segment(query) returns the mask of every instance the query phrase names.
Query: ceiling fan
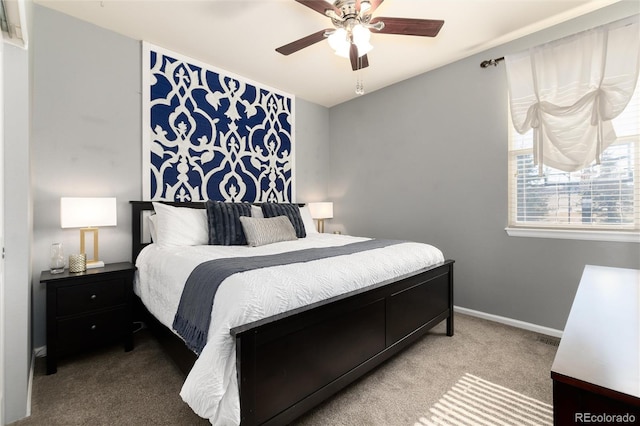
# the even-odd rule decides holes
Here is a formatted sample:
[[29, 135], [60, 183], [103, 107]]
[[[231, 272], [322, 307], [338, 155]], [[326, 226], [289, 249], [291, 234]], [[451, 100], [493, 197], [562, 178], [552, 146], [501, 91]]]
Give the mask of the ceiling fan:
[[444, 23], [443, 20], [383, 17], [372, 18], [372, 14], [384, 0], [294, 0], [330, 18], [334, 27], [322, 30], [277, 48], [276, 51], [284, 55], [289, 55], [327, 38], [330, 45], [338, 55], [349, 58], [354, 71], [365, 68], [369, 65], [367, 54], [373, 47], [369, 42], [370, 30], [385, 34], [394, 34], [433, 37], [437, 35]]

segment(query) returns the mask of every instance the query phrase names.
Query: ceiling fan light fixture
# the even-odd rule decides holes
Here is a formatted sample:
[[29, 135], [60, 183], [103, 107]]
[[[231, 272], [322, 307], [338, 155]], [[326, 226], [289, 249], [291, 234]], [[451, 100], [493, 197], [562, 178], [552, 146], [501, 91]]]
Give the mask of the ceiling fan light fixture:
[[358, 57], [361, 57], [370, 52], [373, 48], [373, 47], [370, 43], [366, 42], [367, 43], [355, 43], [358, 48]]
[[349, 52], [350, 44], [348, 39], [348, 35], [347, 31], [343, 28], [337, 28], [328, 38], [328, 42], [330, 46], [335, 52], [337, 55], [349, 58]]
[[353, 40], [354, 44], [358, 47], [358, 56], [364, 55], [371, 51], [373, 47], [370, 43], [370, 39], [371, 35], [370, 31], [365, 27], [359, 24], [353, 27], [352, 32]]
[[[310, 46], [326, 38], [330, 46], [334, 50], [335, 54], [349, 59], [353, 71], [359, 71], [370, 66], [367, 55], [373, 48], [370, 42], [371, 30], [375, 30], [377, 33], [407, 35], [426, 37], [435, 37], [444, 24], [443, 20], [408, 18], [378, 17], [373, 19], [372, 15], [384, 0], [294, 0], [297, 2], [329, 18], [334, 28], [322, 30], [280, 47], [275, 50], [285, 56]], [[361, 82], [357, 87], [358, 94], [364, 93]]]
[[350, 50], [349, 44], [347, 44], [337, 49], [336, 49], [334, 53], [338, 56], [348, 59], [349, 58]]

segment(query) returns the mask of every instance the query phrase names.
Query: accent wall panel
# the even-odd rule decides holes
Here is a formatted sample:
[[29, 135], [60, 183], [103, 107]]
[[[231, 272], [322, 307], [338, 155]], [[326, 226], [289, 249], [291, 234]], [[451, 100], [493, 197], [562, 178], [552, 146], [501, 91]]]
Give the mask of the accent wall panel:
[[198, 201], [204, 200], [293, 202], [295, 192], [294, 179], [294, 97], [287, 94], [147, 43], [143, 42], [143, 200]]

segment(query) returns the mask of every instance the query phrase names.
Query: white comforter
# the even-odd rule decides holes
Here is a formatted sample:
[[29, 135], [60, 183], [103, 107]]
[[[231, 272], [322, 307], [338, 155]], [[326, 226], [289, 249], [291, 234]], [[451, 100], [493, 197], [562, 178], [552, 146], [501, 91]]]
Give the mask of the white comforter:
[[[223, 281], [215, 297], [207, 343], [184, 383], [180, 395], [193, 411], [216, 425], [236, 425], [240, 423], [240, 410], [235, 359], [235, 345], [230, 333], [231, 328], [412, 272], [443, 261], [442, 251], [427, 244], [407, 242], [373, 250], [309, 262], [268, 268], [235, 274]], [[170, 329], [180, 300], [182, 290], [189, 274], [201, 262], [217, 258], [264, 255], [315, 247], [337, 246], [367, 239], [342, 235], [324, 234], [310, 234], [306, 238], [258, 247], [238, 246], [203, 246], [162, 248], [155, 244], [148, 245], [138, 256], [135, 290], [151, 313]]]

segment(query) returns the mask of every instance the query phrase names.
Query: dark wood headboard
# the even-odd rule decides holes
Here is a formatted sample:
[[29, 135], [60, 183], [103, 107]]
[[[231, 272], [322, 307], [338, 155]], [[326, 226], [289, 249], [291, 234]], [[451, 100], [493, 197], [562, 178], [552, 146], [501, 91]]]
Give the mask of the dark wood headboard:
[[[134, 265], [138, 255], [142, 249], [151, 242], [144, 242], [143, 228], [142, 224], [145, 217], [144, 212], [154, 212], [152, 201], [130, 201], [132, 212], [132, 255], [131, 260]], [[166, 204], [177, 207], [198, 208], [202, 209], [206, 208], [206, 203], [202, 201], [194, 202], [178, 202], [158, 201]], [[301, 207], [305, 205], [305, 203], [296, 203]]]

